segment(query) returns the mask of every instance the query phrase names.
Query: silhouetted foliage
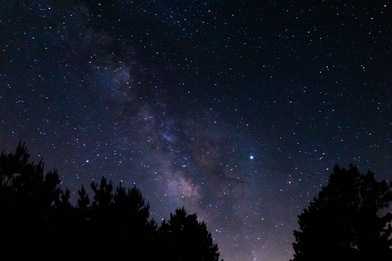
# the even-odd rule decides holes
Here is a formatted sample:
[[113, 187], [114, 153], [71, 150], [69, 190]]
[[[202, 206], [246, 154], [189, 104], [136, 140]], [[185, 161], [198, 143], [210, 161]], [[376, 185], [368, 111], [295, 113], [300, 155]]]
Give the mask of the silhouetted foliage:
[[318, 196], [302, 214], [298, 216], [299, 220], [300, 231], [293, 231], [297, 242], [293, 244], [295, 252], [293, 261], [328, 260], [351, 260], [356, 261], [385, 260], [392, 260], [392, 254], [391, 250], [392, 242], [391, 238], [392, 230], [391, 224], [392, 215], [383, 213], [384, 209], [391, 205], [392, 199], [392, 193], [391, 186], [384, 181], [380, 182], [376, 181], [373, 173], [369, 171], [366, 175], [359, 173], [357, 168], [352, 165], [347, 170], [336, 165], [333, 172], [329, 178], [328, 185], [322, 188]]
[[185, 209], [177, 209], [173, 215], [171, 212], [168, 222], [164, 220], [158, 231], [162, 249], [161, 252], [164, 260], [176, 260], [198, 261], [202, 260], [207, 261], [215, 261], [219, 260], [218, 248], [216, 244], [213, 244], [213, 240], [211, 235], [208, 231], [204, 222], [198, 222], [196, 214], [191, 215], [187, 215]]
[[89, 198], [85, 190], [83, 184], [81, 190], [78, 191], [79, 197], [78, 202], [77, 200], [77, 205], [79, 209], [87, 209], [90, 202]]
[[213, 244], [211, 235], [207, 230], [204, 222], [198, 223], [196, 215], [186, 215], [185, 209], [177, 209], [175, 215], [171, 214], [169, 222], [163, 222], [158, 234], [157, 224], [153, 219], [149, 220], [149, 203], [146, 203], [139, 189], [135, 186], [131, 189], [125, 189], [121, 184], [113, 190], [112, 182], [107, 182], [106, 178], [102, 177], [99, 184], [92, 181], [90, 186], [94, 195], [92, 205], [83, 185], [78, 192], [79, 197], [76, 208], [70, 204], [70, 192], [68, 188], [62, 191], [59, 187], [60, 182], [56, 171], [52, 171], [44, 175], [42, 159], [38, 164], [28, 163], [29, 154], [24, 144], [19, 143], [15, 154], [0, 154], [0, 221], [5, 227], [1, 232], [2, 239], [9, 239], [1, 245], [9, 252], [16, 253], [12, 256], [18, 258], [18, 253], [28, 253], [30, 258], [38, 257], [42, 259], [99, 260], [118, 260], [122, 259], [141, 260], [196, 260], [213, 261], [218, 260], [219, 255], [217, 245]]
[[[60, 182], [56, 170], [43, 174], [44, 165], [41, 160], [38, 164], [28, 163], [29, 155], [24, 143], [19, 142], [15, 154], [11, 153], [7, 155], [3, 151], [0, 157], [0, 204], [1, 210], [0, 221], [3, 228], [0, 235], [9, 240], [3, 242], [2, 246], [9, 251], [17, 247], [36, 254], [40, 253], [37, 245], [46, 243], [53, 228], [56, 222], [54, 211], [67, 203], [69, 192], [63, 193], [58, 186]], [[18, 250], [15, 255], [22, 254]], [[62, 192], [62, 200], [59, 199]], [[37, 236], [41, 238], [37, 242]]]
[[113, 189], [113, 186], [111, 181], [107, 184], [106, 178], [102, 176], [100, 185], [98, 187], [98, 184], [93, 182], [90, 185], [95, 194], [94, 198], [93, 207], [93, 208], [97, 208], [104, 209], [108, 208], [110, 204], [112, 201], [113, 196], [111, 193]]

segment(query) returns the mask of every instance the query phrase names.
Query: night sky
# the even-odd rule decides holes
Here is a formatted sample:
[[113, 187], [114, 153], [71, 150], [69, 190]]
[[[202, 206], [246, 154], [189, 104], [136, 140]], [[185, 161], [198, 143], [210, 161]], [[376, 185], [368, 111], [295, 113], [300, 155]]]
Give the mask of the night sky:
[[205, 221], [225, 261], [288, 260], [293, 257], [293, 229], [298, 229], [297, 217], [326, 183], [335, 164], [347, 168], [351, 162], [363, 173], [372, 170], [378, 180], [391, 179], [392, 151], [392, 3], [388, 1], [195, 1], [188, 0], [116, 1], [0, 1], [0, 150], [14, 152], [19, 140], [25, 141], [34, 162], [44, 157], [45, 171], [57, 168], [63, 188], [70, 187], [74, 205], [78, 189], [100, 179], [103, 174], [117, 186], [121, 181], [125, 187], [137, 186], [151, 206], [151, 216], [159, 223], [179, 206]]

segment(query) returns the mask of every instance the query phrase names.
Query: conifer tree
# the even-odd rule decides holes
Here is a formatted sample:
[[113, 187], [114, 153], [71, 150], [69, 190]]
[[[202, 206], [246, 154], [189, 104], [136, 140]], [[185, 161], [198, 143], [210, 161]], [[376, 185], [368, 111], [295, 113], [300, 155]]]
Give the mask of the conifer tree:
[[82, 184], [81, 190], [78, 190], [79, 198], [77, 202], [77, 205], [79, 209], [87, 209], [90, 202], [90, 200], [83, 185]]
[[[3, 151], [0, 157], [0, 210], [1, 208], [0, 222], [3, 226], [1, 236], [8, 240], [3, 240], [2, 246], [10, 252], [16, 246], [27, 251], [33, 256], [45, 256], [41, 251], [44, 245], [50, 243], [50, 236], [56, 229], [57, 222], [55, 212], [67, 198], [68, 192], [63, 192], [59, 187], [60, 182], [56, 170], [51, 171], [44, 175], [44, 165], [42, 160], [37, 164], [27, 162], [30, 156], [24, 143], [19, 142], [15, 153], [5, 154]], [[14, 251], [15, 255], [21, 254], [21, 251]], [[64, 199], [60, 200], [61, 192]]]
[[93, 207], [106, 208], [104, 209], [108, 208], [112, 201], [113, 196], [111, 193], [113, 189], [112, 181], [111, 180], [108, 184], [106, 180], [106, 179], [103, 175], [101, 181], [99, 187], [97, 183], [92, 182], [90, 186], [93, 190], [95, 194], [94, 197]]
[[376, 182], [373, 173], [369, 171], [366, 175], [359, 173], [357, 168], [352, 165], [347, 170], [336, 165], [333, 172], [329, 178], [328, 185], [322, 188], [318, 196], [302, 214], [298, 216], [299, 220], [300, 230], [294, 232], [296, 241], [293, 245], [295, 252], [293, 261], [328, 260], [351, 260], [366, 261], [375, 260], [382, 261], [392, 260], [391, 241], [392, 230], [391, 225], [392, 215], [382, 211], [392, 204], [392, 193], [391, 186], [384, 181]]
[[164, 220], [158, 231], [159, 233], [162, 254], [164, 255], [164, 260], [175, 260], [204, 261], [219, 261], [219, 255], [217, 245], [213, 243], [212, 235], [208, 231], [204, 222], [198, 222], [196, 214], [188, 215], [184, 208], [178, 209], [177, 208], [174, 214], [171, 213], [168, 222]]
[[164, 260], [217, 261], [219, 257], [217, 245], [213, 244], [212, 235], [208, 232], [204, 222], [198, 222], [196, 215], [187, 215], [184, 208], [176, 210], [175, 214], [171, 214], [168, 223], [163, 222], [158, 233], [156, 223], [153, 219], [149, 220], [149, 212], [150, 206], [145, 200], [138, 188], [126, 189], [120, 184], [113, 193], [113, 184], [102, 177], [99, 184], [92, 182], [90, 186], [94, 194], [91, 206], [89, 197], [83, 185], [78, 192], [79, 196], [76, 208], [70, 204], [70, 192], [68, 188], [61, 190], [59, 186], [60, 182], [56, 170], [43, 174], [44, 165], [41, 160], [38, 164], [28, 163], [29, 154], [24, 144], [19, 143], [15, 154], [0, 154], [0, 221], [3, 226], [1, 236], [3, 240], [2, 247], [19, 259], [18, 253], [28, 253], [31, 258], [38, 258], [46, 260], [59, 258], [71, 260], [118, 260], [126, 258], [143, 261]]

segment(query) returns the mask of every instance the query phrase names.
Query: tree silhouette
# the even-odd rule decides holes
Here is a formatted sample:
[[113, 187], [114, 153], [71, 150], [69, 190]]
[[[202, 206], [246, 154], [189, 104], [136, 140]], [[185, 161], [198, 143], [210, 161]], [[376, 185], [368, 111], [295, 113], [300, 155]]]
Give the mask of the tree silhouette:
[[22, 254], [28, 253], [31, 258], [49, 259], [88, 260], [118, 260], [126, 258], [140, 261], [164, 260], [215, 261], [219, 259], [218, 247], [213, 242], [204, 222], [198, 222], [196, 215], [187, 215], [184, 208], [176, 210], [175, 214], [171, 214], [168, 223], [163, 222], [158, 232], [157, 225], [153, 219], [149, 219], [149, 203], [146, 203], [139, 189], [135, 186], [131, 189], [126, 189], [120, 184], [114, 191], [112, 183], [102, 177], [99, 184], [94, 182], [90, 184], [93, 194], [93, 201], [90, 205], [89, 196], [83, 185], [78, 192], [79, 197], [75, 208], [70, 203], [70, 189], [61, 190], [59, 186], [60, 182], [56, 170], [43, 174], [44, 165], [41, 160], [38, 164], [28, 163], [29, 154], [24, 144], [19, 143], [15, 154], [0, 154], [0, 221], [3, 226], [0, 234], [3, 240], [2, 247], [13, 254], [13, 258], [20, 259]]
[[81, 190], [78, 191], [79, 197], [78, 202], [77, 200], [77, 205], [79, 209], [87, 209], [90, 202], [90, 200], [83, 185], [82, 186]]
[[[113, 186], [111, 181], [107, 182], [106, 178], [102, 177], [99, 184], [92, 182], [90, 186], [94, 193], [94, 200], [90, 206], [88, 206], [89, 201], [83, 186], [79, 193], [78, 208], [76, 209], [79, 216], [79, 227], [78, 231], [84, 231], [80, 238], [89, 245], [89, 252], [84, 252], [80, 249], [81, 255], [86, 256], [90, 259], [119, 259], [123, 258], [131, 253], [133, 259], [140, 260], [151, 260], [154, 252], [151, 246], [156, 233], [156, 225], [154, 221], [149, 219], [149, 203], [145, 204], [145, 201], [139, 189], [135, 187], [127, 190], [120, 184], [115, 190], [113, 195]], [[82, 245], [82, 241], [77, 244]]]
[[98, 184], [93, 182], [90, 185], [95, 194], [94, 198], [93, 207], [93, 208], [106, 209], [108, 208], [112, 201], [113, 196], [111, 193], [113, 189], [113, 186], [111, 181], [107, 184], [106, 177], [102, 176], [100, 185], [98, 187]]
[[356, 260], [360, 261], [375, 260], [392, 260], [392, 253], [390, 248], [392, 244], [391, 238], [392, 230], [391, 225], [392, 217], [390, 213], [383, 215], [383, 210], [392, 204], [392, 193], [391, 186], [384, 181], [380, 182], [376, 181], [373, 173], [369, 171], [366, 175], [359, 173], [357, 168], [351, 164], [348, 170], [335, 166], [334, 171], [329, 178], [328, 185], [322, 188], [318, 196], [302, 214], [298, 216], [299, 220], [300, 231], [293, 231], [297, 242], [293, 244], [295, 252], [293, 261], [324, 260]]
[[2, 203], [7, 204], [9, 207], [22, 208], [28, 207], [37, 209], [36, 214], [41, 215], [42, 219], [46, 213], [54, 204], [59, 202], [59, 196], [61, 192], [60, 188], [58, 186], [60, 182], [56, 170], [48, 172], [44, 177], [43, 173], [44, 165], [41, 160], [38, 164], [31, 163], [27, 163], [30, 156], [25, 146], [24, 142], [22, 146], [20, 142], [19, 143], [15, 154], [11, 154], [5, 155], [3, 151], [0, 157], [0, 179], [1, 181], [0, 190], [2, 194]]
[[149, 210], [150, 206], [149, 203], [145, 204], [145, 201], [139, 189], [135, 186], [131, 189], [126, 189], [122, 187], [121, 182], [115, 192], [110, 210], [112, 217], [111, 221], [117, 225], [111, 229], [116, 229], [116, 236], [122, 239], [118, 242], [115, 247], [119, 253], [123, 253], [120, 255], [126, 255], [126, 253], [132, 252], [134, 260], [152, 260], [155, 250], [153, 247], [157, 227], [155, 221], [153, 220], [148, 221], [149, 217]]
[[126, 190], [121, 184], [116, 189], [113, 199], [112, 210], [111, 210], [118, 219], [123, 226], [131, 227], [135, 227], [136, 223], [139, 226], [145, 226], [148, 224], [149, 210], [150, 206], [148, 202], [146, 205], [144, 199], [139, 189], [135, 186], [131, 189]]
[[215, 261], [219, 260], [218, 248], [216, 244], [213, 244], [213, 240], [211, 234], [207, 231], [206, 224], [204, 222], [198, 222], [196, 214], [191, 215], [187, 215], [185, 209], [176, 209], [174, 214], [170, 214], [169, 222], [163, 221], [158, 231], [161, 245], [161, 252], [163, 256], [163, 260], [171, 260], [203, 261]]
[[[44, 175], [44, 165], [41, 160], [38, 164], [28, 163], [29, 155], [24, 143], [19, 142], [15, 154], [11, 153], [7, 155], [3, 151], [0, 157], [0, 206], [1, 210], [0, 221], [3, 226], [1, 235], [8, 240], [2, 246], [10, 251], [16, 247], [24, 249], [34, 255], [43, 255], [40, 251], [43, 245], [47, 244], [57, 222], [56, 217], [54, 213], [57, 209], [67, 205], [69, 194], [68, 189], [64, 193], [59, 187], [60, 182], [56, 170], [51, 171]], [[16, 255], [20, 254], [20, 251], [15, 251]], [[62, 198], [60, 200], [60, 194], [62, 194]], [[39, 242], [36, 238], [40, 238]]]

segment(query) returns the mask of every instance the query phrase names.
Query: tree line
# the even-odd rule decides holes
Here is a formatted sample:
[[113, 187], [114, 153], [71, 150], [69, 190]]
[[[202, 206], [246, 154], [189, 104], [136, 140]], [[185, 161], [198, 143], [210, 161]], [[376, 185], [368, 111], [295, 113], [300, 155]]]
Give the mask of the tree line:
[[[196, 214], [187, 214], [184, 208], [176, 209], [169, 219], [162, 222], [159, 227], [153, 219], [149, 219], [149, 203], [146, 203], [139, 189], [135, 186], [129, 190], [120, 185], [114, 188], [112, 182], [102, 177], [99, 183], [92, 182], [90, 186], [94, 193], [92, 202], [83, 185], [78, 192], [79, 196], [75, 207], [69, 203], [70, 191], [59, 187], [60, 182], [56, 169], [44, 175], [42, 159], [38, 164], [28, 163], [29, 153], [24, 144], [19, 143], [14, 154], [0, 154], [0, 219], [3, 254], [10, 254], [14, 259], [27, 256], [45, 259], [131, 260], [212, 261], [219, 260], [218, 246], [214, 242], [204, 222], [198, 222]], [[328, 180], [328, 184], [322, 188], [318, 195], [298, 217], [299, 230], [295, 230], [294, 255], [293, 261], [341, 261], [392, 261], [392, 180], [389, 184], [385, 180], [378, 182], [371, 170], [362, 175], [354, 165], [347, 170], [336, 165]]]
[[149, 203], [146, 203], [140, 191], [136, 186], [130, 189], [123, 188], [121, 184], [114, 189], [112, 182], [102, 177], [99, 183], [92, 182], [90, 186], [95, 194], [91, 202], [84, 186], [78, 191], [79, 196], [76, 207], [70, 204], [70, 189], [63, 190], [59, 187], [60, 181], [56, 170], [51, 171], [44, 175], [44, 166], [42, 159], [38, 164], [28, 163], [29, 155], [24, 143], [19, 143], [15, 153], [6, 154], [2, 152], [0, 159], [0, 219], [3, 254], [11, 254], [12, 258], [32, 257], [38, 257], [42, 259], [103, 260], [169, 260], [212, 261], [219, 260], [218, 246], [214, 243], [211, 235], [208, 231], [205, 223], [197, 220], [196, 214], [187, 214], [184, 208], [180, 208], [171, 213], [169, 219], [162, 222], [159, 227], [153, 219], [149, 219]]

